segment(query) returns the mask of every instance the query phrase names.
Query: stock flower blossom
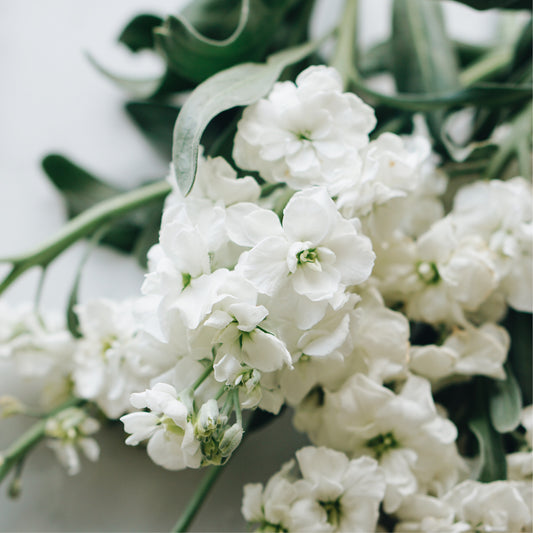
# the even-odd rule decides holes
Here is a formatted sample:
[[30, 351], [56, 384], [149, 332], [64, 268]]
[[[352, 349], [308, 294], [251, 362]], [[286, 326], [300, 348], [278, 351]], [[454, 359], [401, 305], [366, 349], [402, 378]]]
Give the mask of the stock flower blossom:
[[178, 470], [186, 467], [198, 468], [201, 463], [200, 443], [195, 438], [193, 425], [188, 419], [192, 407], [186, 396], [182, 400], [174, 387], [165, 383], [158, 383], [152, 389], [148, 389], [141, 393], [135, 393], [131, 395], [131, 404], [138, 409], [148, 408], [149, 412], [140, 411], [128, 414], [121, 417], [126, 432], [131, 434], [126, 440], [126, 444], [136, 445], [143, 441], [148, 439], [147, 452], [151, 459], [157, 464], [171, 470]]
[[249, 522], [258, 522], [262, 525], [256, 531], [268, 531], [274, 528], [294, 532], [345, 532], [362, 533], [376, 529], [379, 505], [384, 495], [385, 485], [384, 478], [375, 460], [367, 457], [351, 460], [343, 453], [323, 447], [308, 446], [295, 452], [301, 478], [294, 474], [294, 461], [285, 464], [280, 471], [271, 478], [264, 489], [261, 484], [249, 484], [245, 486], [242, 510], [245, 517]]
[[[354, 224], [342, 217], [324, 188], [313, 188], [295, 194], [284, 209], [282, 225], [272, 219], [269, 235], [258, 241], [250, 251], [242, 254], [236, 269], [262, 293], [271, 296], [278, 292], [288, 285], [289, 289], [313, 302], [330, 301], [335, 308], [335, 302], [347, 286], [360, 284], [369, 278], [373, 266], [374, 256], [369, 238], [359, 234]], [[251, 217], [265, 217], [259, 208]]]
[[97, 461], [100, 450], [99, 446], [95, 439], [89, 436], [99, 431], [100, 425], [98, 421], [90, 417], [81, 409], [73, 407], [63, 410], [46, 421], [44, 433], [47, 438], [47, 444], [55, 453], [60, 463], [66, 468], [69, 475], [73, 475], [78, 474], [81, 468], [81, 464], [78, 451], [82, 451], [87, 458], [92, 461]]
[[427, 378], [436, 383], [440, 380], [453, 375], [485, 375], [497, 379], [505, 379], [505, 373], [503, 366], [507, 358], [510, 341], [507, 331], [502, 327], [492, 323], [485, 323], [478, 328], [470, 324], [465, 324], [464, 328], [455, 328], [441, 345], [412, 346], [410, 352], [410, 361], [409, 366], [412, 371]]
[[83, 337], [77, 344], [73, 358], [75, 365], [72, 375], [75, 392], [79, 397], [95, 401], [109, 418], [116, 418], [130, 410], [129, 395], [148, 386], [152, 378], [163, 370], [164, 360], [155, 353], [150, 353], [151, 345], [147, 338], [137, 337], [138, 325], [133, 312], [134, 301], [128, 300], [118, 302], [102, 299], [91, 301], [76, 308]]
[[396, 533], [439, 531], [453, 533], [472, 532], [522, 532], [530, 530], [532, 518], [531, 511], [531, 501], [527, 502], [528, 496], [523, 494], [519, 483], [506, 481], [497, 481], [489, 483], [482, 483], [471, 480], [467, 480], [455, 486], [438, 501], [432, 498], [415, 498], [407, 505], [399, 511], [400, 522], [395, 529]]
[[432, 397], [429, 382], [416, 376], [409, 376], [398, 395], [361, 374], [354, 374], [336, 393], [325, 390], [320, 406], [303, 405], [296, 410], [295, 423], [297, 429], [307, 432], [314, 444], [328, 446], [346, 453], [351, 457], [370, 455], [377, 460], [384, 473], [387, 484], [384, 501], [385, 512], [393, 512], [399, 507], [403, 499], [417, 492], [442, 494], [456, 482], [463, 465], [455, 446], [457, 431], [454, 424], [438, 415]]
[[6, 303], [0, 301], [0, 363], [12, 362], [21, 376], [43, 380], [45, 384], [44, 395], [53, 402], [54, 396], [61, 397], [67, 390], [68, 377], [72, 369], [71, 355], [76, 346], [76, 341], [67, 330], [61, 318], [51, 313], [44, 313], [38, 314], [29, 308], [24, 307], [14, 308]]
[[376, 124], [373, 110], [352, 93], [342, 93], [342, 79], [334, 69], [320, 66], [308, 68], [297, 77], [295, 84], [291, 82], [277, 83], [268, 97], [247, 108], [239, 124], [234, 146], [233, 157], [241, 168], [258, 171], [265, 180], [275, 182], [285, 182], [295, 189], [301, 189], [314, 185], [327, 185], [336, 181], [347, 167], [352, 173], [361, 167], [361, 159], [358, 150], [368, 144], [368, 135]]

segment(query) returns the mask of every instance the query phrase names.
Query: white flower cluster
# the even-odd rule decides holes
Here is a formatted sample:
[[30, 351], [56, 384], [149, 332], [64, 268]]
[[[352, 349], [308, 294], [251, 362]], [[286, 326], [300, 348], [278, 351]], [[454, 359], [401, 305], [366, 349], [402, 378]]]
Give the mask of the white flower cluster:
[[[297, 452], [298, 474], [292, 461], [265, 485], [247, 485], [242, 513], [262, 531], [375, 531], [381, 511], [396, 518], [398, 531], [518, 531], [531, 525], [531, 511], [523, 479], [531, 475], [530, 455], [507, 457], [514, 480], [487, 484], [465, 481], [469, 469], [456, 448], [457, 429], [432, 396], [437, 388], [478, 374], [502, 380], [510, 336], [498, 323], [509, 307], [531, 312], [532, 225], [531, 186], [523, 179], [481, 182], [461, 188], [448, 215], [439, 198], [446, 188], [446, 177], [438, 171], [428, 141], [422, 136], [401, 137], [388, 132], [371, 141], [368, 136], [375, 125], [374, 112], [352, 93], [344, 93], [338, 72], [328, 67], [310, 67], [292, 82], [277, 83], [268, 97], [245, 109], [235, 138], [233, 158], [239, 168], [259, 173], [261, 180], [239, 176], [225, 159], [200, 156], [195, 185], [186, 199], [174, 185], [163, 212], [159, 243], [149, 251], [149, 270], [137, 302], [94, 301], [77, 308], [82, 338], [65, 338], [65, 371], [76, 396], [95, 402], [109, 418], [121, 417], [131, 445], [147, 442], [147, 452], [155, 463], [172, 470], [226, 462], [243, 437], [242, 410], [260, 408], [276, 414], [285, 402], [295, 408], [295, 427], [307, 433], [313, 445]], [[21, 359], [21, 333], [0, 332], [5, 343], [0, 353], [7, 359]], [[39, 326], [30, 330], [41, 352], [49, 352]], [[433, 344], [416, 337], [420, 326], [435, 333]], [[524, 423], [531, 448], [531, 416], [524, 415]]]
[[385, 490], [385, 480], [375, 460], [365, 457], [349, 460], [345, 454], [325, 447], [316, 448], [311, 446], [300, 449], [296, 454], [300, 477], [296, 475], [294, 461], [285, 464], [280, 471], [272, 477], [264, 489], [261, 484], [250, 484], [245, 487], [242, 508], [243, 515], [250, 522], [258, 522], [262, 531], [348, 532], [355, 533], [365, 533], [374, 530], [378, 519], [379, 505]]

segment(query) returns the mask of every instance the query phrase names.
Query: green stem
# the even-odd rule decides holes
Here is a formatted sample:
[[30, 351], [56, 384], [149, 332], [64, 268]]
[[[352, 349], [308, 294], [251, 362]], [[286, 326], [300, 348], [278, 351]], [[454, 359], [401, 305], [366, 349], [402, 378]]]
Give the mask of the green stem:
[[193, 495], [182, 515], [172, 530], [175, 533], [180, 533], [185, 532], [196, 515], [204, 500], [216, 480], [224, 467], [224, 465], [210, 467], [200, 484]]
[[53, 237], [34, 250], [21, 256], [0, 261], [12, 263], [12, 269], [0, 284], [0, 294], [25, 271], [35, 266], [45, 267], [66, 249], [80, 239], [90, 234], [104, 224], [128, 213], [151, 202], [164, 198], [170, 191], [170, 185], [164, 181], [160, 181], [117, 196], [93, 206], [71, 220]]
[[205, 380], [213, 371], [213, 366], [209, 365], [199, 377], [193, 384], [192, 386], [192, 390], [195, 391]]
[[344, 11], [340, 23], [336, 48], [332, 59], [330, 65], [338, 70], [342, 77], [345, 88], [350, 78], [355, 75], [355, 40], [357, 21], [357, 9], [358, 7], [357, 0], [346, 0]]
[[32, 426], [11, 445], [4, 453], [0, 454], [0, 484], [14, 466], [21, 461], [24, 456], [44, 437], [45, 433], [46, 424], [49, 419], [64, 410], [85, 403], [85, 400], [75, 398], [69, 400], [49, 413], [46, 417], [36, 423]]
[[228, 388], [226, 385], [224, 385], [221, 387], [220, 388], [215, 396], [216, 401], [217, 400], [220, 399], [223, 394], [227, 392]]
[[234, 411], [235, 409], [236, 419], [237, 423], [241, 425], [242, 427], [242, 416], [241, 407], [239, 399], [239, 392], [237, 388], [235, 388], [232, 392], [233, 397]]

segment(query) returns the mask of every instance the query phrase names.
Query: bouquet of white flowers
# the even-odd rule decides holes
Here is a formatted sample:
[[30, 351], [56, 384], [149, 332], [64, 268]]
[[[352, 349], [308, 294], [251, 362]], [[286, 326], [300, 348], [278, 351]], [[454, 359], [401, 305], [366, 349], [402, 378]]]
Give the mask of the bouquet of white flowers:
[[[1, 397], [2, 416], [36, 415], [36, 424], [0, 456], [0, 481], [12, 474], [10, 493], [19, 493], [23, 460], [41, 440], [48, 444], [71, 475], [80, 471], [80, 452], [93, 462], [99, 458], [98, 429], [107, 420], [121, 420], [127, 445], [143, 446], [154, 463], [170, 470], [207, 468], [206, 476], [174, 530], [185, 532], [214, 481], [246, 436], [287, 408], [292, 410], [294, 427], [308, 436], [308, 444], [266, 482], [245, 485], [241, 513], [259, 531], [298, 532], [532, 531], [533, 413], [531, 405], [532, 220], [531, 147], [531, 18], [521, 13], [516, 26], [520, 30], [504, 55], [500, 47], [468, 47], [447, 38], [437, 0], [395, 0], [390, 39], [356, 55], [356, 1], [348, 0], [339, 26], [322, 40], [306, 40], [313, 1], [276, 2], [203, 0], [164, 20], [149, 14], [134, 18], [119, 39], [132, 50], [155, 49], [166, 61], [166, 73], [146, 83], [118, 80], [145, 98], [128, 104], [128, 110], [147, 130], [166, 150], [175, 121], [169, 177], [121, 194], [59, 155], [49, 155], [42, 163], [47, 174], [66, 195], [71, 219], [60, 233], [34, 251], [4, 260], [10, 267], [0, 285], [1, 293], [30, 267], [45, 268], [75, 241], [88, 236], [88, 251], [101, 242], [137, 255], [147, 268], [139, 294], [122, 301], [104, 299], [77, 301], [83, 260], [70, 295], [64, 319], [29, 307], [13, 308], [0, 300], [0, 362], [41, 384], [41, 405], [29, 407], [14, 397]], [[383, 72], [393, 76], [398, 93], [378, 91], [370, 78]], [[485, 2], [482, 7], [528, 8], [521, 0]], [[459, 144], [456, 125], [462, 119]]]

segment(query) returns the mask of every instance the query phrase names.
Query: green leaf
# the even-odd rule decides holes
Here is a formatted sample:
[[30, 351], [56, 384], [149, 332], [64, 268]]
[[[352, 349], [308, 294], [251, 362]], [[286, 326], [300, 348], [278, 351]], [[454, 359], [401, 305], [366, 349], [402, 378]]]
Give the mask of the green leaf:
[[455, 91], [443, 92], [434, 92], [422, 95], [414, 94], [403, 94], [389, 95], [372, 90], [364, 84], [356, 80], [352, 80], [351, 85], [357, 92], [379, 104], [389, 106], [393, 108], [416, 112], [470, 105], [476, 105], [488, 107], [496, 107], [513, 103], [524, 102], [531, 99], [532, 86], [518, 86], [503, 84], [482, 84]]
[[475, 410], [473, 415], [468, 422], [468, 426], [477, 439], [479, 448], [479, 470], [478, 479], [483, 482], [489, 482], [506, 479], [507, 473], [505, 452], [502, 437], [492, 426], [487, 406], [488, 400], [488, 384], [486, 378], [477, 378], [475, 392]]
[[528, 0], [455, 0], [475, 9], [480, 10], [484, 10], [496, 8], [515, 9], [531, 9], [531, 2]]
[[293, 5], [295, 1], [235, 0], [197, 0], [185, 8], [181, 14], [168, 17], [162, 26], [154, 30], [156, 44], [166, 59], [168, 66], [180, 75], [193, 81], [200, 82], [219, 71], [244, 61], [256, 61], [263, 58], [284, 15]]
[[51, 181], [55, 186], [63, 195], [66, 201], [69, 219], [74, 217], [92, 205], [109, 198], [124, 191], [116, 187], [111, 186], [87, 171], [75, 164], [64, 156], [57, 154], [51, 154], [42, 159], [42, 167]]
[[194, 183], [197, 165], [198, 149], [202, 134], [211, 120], [222, 112], [237, 106], [249, 105], [266, 95], [285, 67], [304, 58], [318, 47], [320, 42], [312, 42], [285, 50], [272, 55], [263, 64], [247, 63], [235, 66], [216, 74], [198, 86], [189, 97], [178, 116], [174, 129], [173, 142], [173, 159], [175, 175], [181, 192], [185, 195], [190, 191]]
[[165, 75], [155, 76], [140, 78], [134, 78], [122, 76], [115, 74], [105, 67], [90, 54], [91, 53], [86, 52], [86, 56], [91, 65], [104, 76], [108, 78], [123, 90], [133, 95], [138, 98], [147, 98], [157, 92], [165, 80]]
[[[427, 0], [395, 0], [393, 6], [391, 44], [391, 67], [398, 92], [427, 94], [454, 91], [460, 88], [459, 78], [458, 60], [451, 41], [446, 32], [441, 5]], [[439, 142], [444, 118], [444, 110], [440, 110], [427, 114], [428, 125], [435, 139]]]
[[163, 23], [163, 18], [149, 14], [141, 14], [132, 19], [124, 29], [117, 40], [124, 44], [133, 52], [137, 52], [144, 49], [153, 49], [155, 45], [153, 30]]
[[511, 345], [508, 358], [509, 364], [520, 386], [524, 405], [529, 405], [533, 402], [532, 393], [532, 381], [531, 376], [533, 375], [532, 364], [532, 315], [529, 313], [523, 313], [510, 309], [505, 320], [504, 324], [510, 335], [511, 339]]
[[125, 108], [130, 116], [147, 137], [154, 146], [166, 159], [170, 159], [172, 152], [172, 133], [179, 111], [178, 107], [158, 103], [148, 102], [137, 102], [134, 101], [126, 103]]
[[458, 73], [457, 60], [451, 42], [446, 33], [441, 6], [437, 3], [420, 0], [395, 0], [393, 6], [392, 33], [391, 37], [392, 69], [399, 92], [420, 93], [429, 93], [443, 92], [456, 89], [458, 85]]
[[517, 381], [509, 367], [506, 367], [506, 380], [494, 380], [491, 382], [489, 398], [489, 412], [491, 421], [494, 428], [500, 433], [505, 433], [513, 431], [520, 423], [520, 418], [522, 406], [522, 401], [521, 392]]
[[[65, 199], [68, 217], [73, 218], [94, 205], [124, 192], [124, 190], [109, 185], [72, 162], [63, 156], [56, 154], [50, 154], [43, 159], [42, 166], [46, 174]], [[131, 251], [143, 225], [142, 214], [137, 213], [118, 221], [111, 227], [103, 238], [102, 242], [126, 252]]]

